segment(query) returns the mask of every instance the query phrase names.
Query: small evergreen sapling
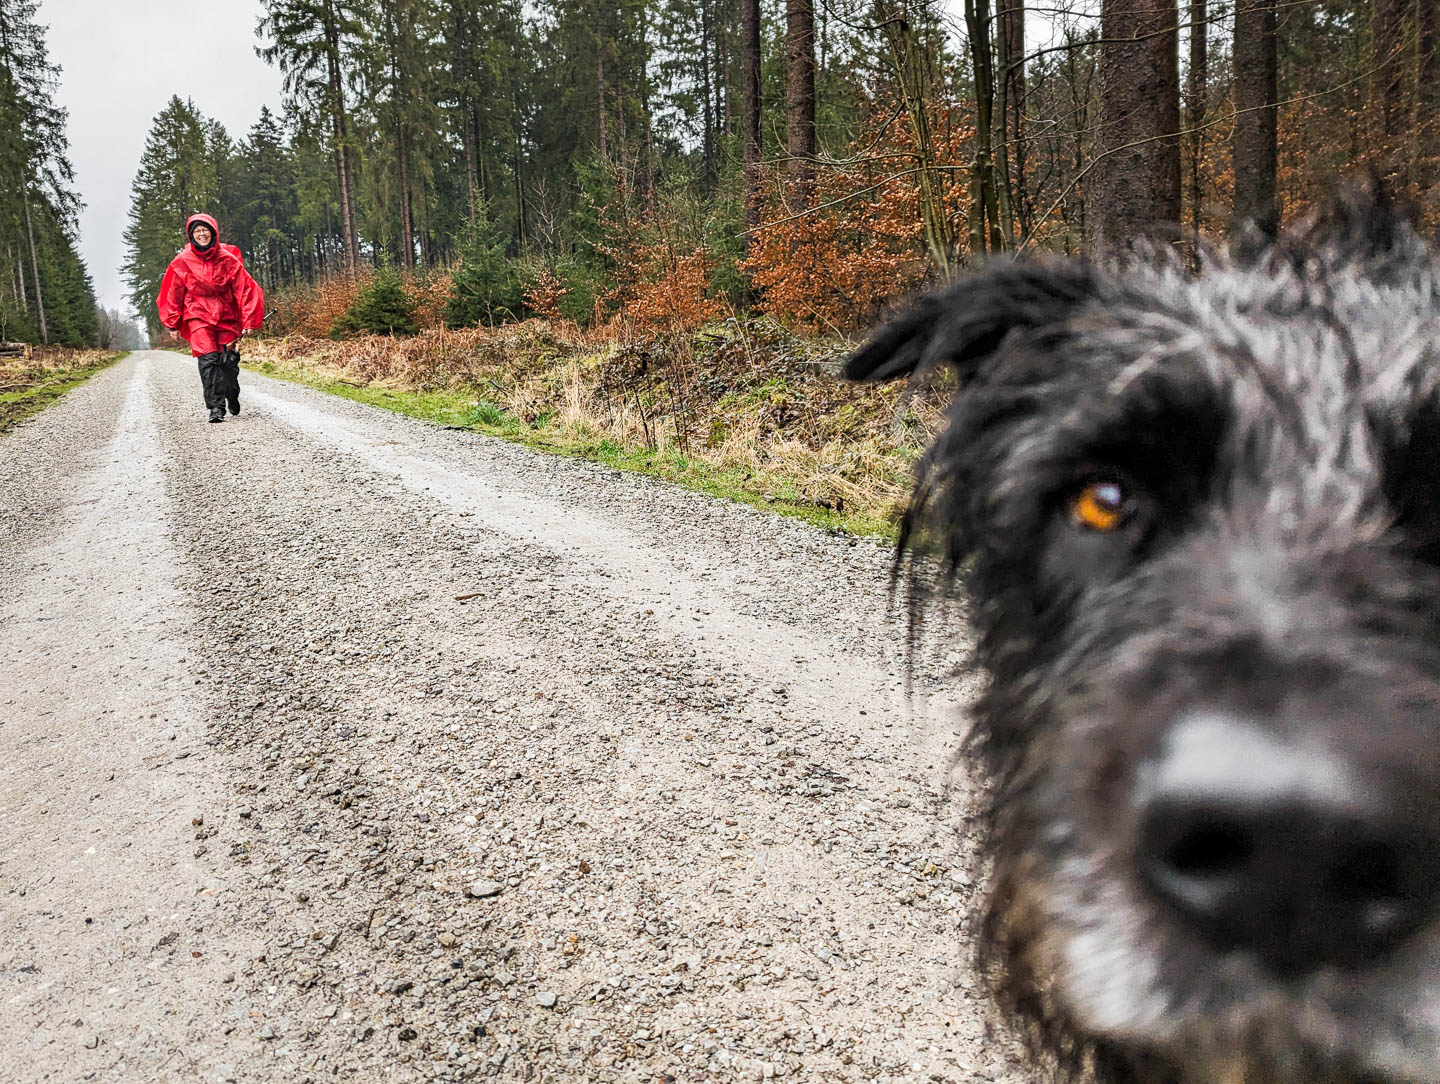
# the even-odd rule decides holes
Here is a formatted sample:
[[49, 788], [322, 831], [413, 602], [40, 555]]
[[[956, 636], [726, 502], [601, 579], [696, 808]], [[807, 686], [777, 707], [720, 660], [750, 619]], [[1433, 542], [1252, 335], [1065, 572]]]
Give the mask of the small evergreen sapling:
[[360, 290], [354, 302], [332, 325], [330, 333], [332, 338], [343, 338], [363, 334], [415, 335], [419, 329], [415, 317], [415, 301], [407, 292], [394, 269], [385, 268], [376, 273], [371, 282]]
[[446, 308], [446, 323], [451, 329], [484, 324], [491, 325], [519, 318], [525, 314], [526, 284], [519, 271], [517, 263], [506, 254], [507, 242], [482, 205], [474, 218], [468, 222], [460, 237], [461, 263], [452, 276], [453, 284]]

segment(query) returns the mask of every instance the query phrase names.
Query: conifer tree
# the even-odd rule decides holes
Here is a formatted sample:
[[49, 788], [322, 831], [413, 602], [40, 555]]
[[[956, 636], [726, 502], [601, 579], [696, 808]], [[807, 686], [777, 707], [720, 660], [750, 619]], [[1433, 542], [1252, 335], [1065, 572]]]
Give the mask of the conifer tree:
[[36, 0], [0, 0], [0, 258], [0, 336], [79, 346], [91, 341], [95, 335], [93, 289], [72, 240], [80, 204], [73, 188], [74, 176], [68, 157], [65, 111], [54, 102], [60, 72], [49, 60], [44, 28], [36, 24]]
[[487, 210], [483, 204], [478, 209], [476, 218], [468, 224], [460, 239], [461, 263], [454, 271], [452, 288], [446, 309], [446, 325], [456, 328], [481, 324], [493, 324], [519, 317], [523, 311], [525, 286], [515, 262], [506, 256], [506, 239], [489, 219]]
[[302, 115], [313, 115], [329, 123], [340, 201], [342, 235], [349, 272], [355, 274], [359, 261], [355, 158], [346, 92], [355, 53], [363, 38], [362, 5], [354, 0], [263, 0], [266, 12], [257, 26], [257, 35], [270, 39], [270, 45], [256, 48], [258, 56], [284, 71], [284, 87]]
[[152, 339], [161, 334], [154, 302], [167, 265], [185, 241], [184, 223], [191, 214], [216, 208], [220, 194], [219, 173], [212, 155], [214, 132], [191, 103], [174, 96], [153, 123], [132, 188], [132, 203], [125, 232], [126, 260], [122, 270], [130, 286], [132, 304], [144, 317]]

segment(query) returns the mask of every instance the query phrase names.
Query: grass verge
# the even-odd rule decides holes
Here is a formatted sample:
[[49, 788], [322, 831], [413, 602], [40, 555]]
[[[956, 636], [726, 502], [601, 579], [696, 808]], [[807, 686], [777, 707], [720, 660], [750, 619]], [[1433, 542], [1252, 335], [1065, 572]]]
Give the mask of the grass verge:
[[489, 387], [468, 382], [439, 388], [411, 389], [378, 382], [346, 379], [342, 370], [309, 357], [252, 356], [247, 369], [366, 404], [457, 429], [478, 432], [546, 452], [577, 458], [658, 478], [690, 489], [803, 520], [825, 530], [894, 540], [901, 493], [907, 490], [916, 448], [869, 449], [867, 469], [884, 481], [863, 491], [861, 499], [836, 497], [816, 496], [814, 475], [834, 470], [825, 453], [810, 449], [768, 456], [774, 467], [756, 461], [726, 462], [719, 455], [691, 454], [672, 442], [656, 446], [625, 439], [598, 421], [557, 410], [532, 409], [523, 417], [512, 400], [498, 395]]
[[30, 359], [0, 360], [0, 433], [43, 409], [100, 371], [126, 356], [126, 352], [53, 350], [39, 351]]

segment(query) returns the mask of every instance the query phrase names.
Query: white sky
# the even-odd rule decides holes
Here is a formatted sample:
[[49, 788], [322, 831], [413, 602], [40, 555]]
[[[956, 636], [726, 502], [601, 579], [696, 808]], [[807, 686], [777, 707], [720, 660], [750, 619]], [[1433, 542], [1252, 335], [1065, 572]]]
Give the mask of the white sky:
[[102, 305], [129, 309], [120, 272], [131, 185], [152, 120], [172, 95], [190, 98], [205, 116], [221, 121], [234, 139], [246, 135], [265, 103], [279, 110], [281, 74], [256, 57], [254, 28], [262, 10], [257, 0], [41, 0], [37, 20], [50, 27], [47, 37], [51, 60], [62, 67], [58, 101], [69, 110], [70, 152], [79, 192], [86, 205], [80, 221], [80, 247]]

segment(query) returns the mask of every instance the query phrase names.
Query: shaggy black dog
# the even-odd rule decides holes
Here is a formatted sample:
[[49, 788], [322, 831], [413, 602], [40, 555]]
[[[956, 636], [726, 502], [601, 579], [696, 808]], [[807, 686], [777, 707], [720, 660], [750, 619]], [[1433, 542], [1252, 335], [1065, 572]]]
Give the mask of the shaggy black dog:
[[1440, 1081], [1440, 267], [1429, 249], [1379, 195], [1355, 195], [1244, 264], [1213, 255], [1197, 275], [1164, 258], [1109, 264], [1041, 260], [994, 262], [969, 279], [924, 299], [876, 334], [847, 364], [848, 376], [875, 382], [949, 367], [960, 381], [946, 430], [924, 458], [902, 538], [912, 571], [938, 553], [966, 590], [988, 687], [976, 707], [975, 743], [994, 789], [986, 962], [1000, 995], [1067, 1064], [1122, 1081]]

